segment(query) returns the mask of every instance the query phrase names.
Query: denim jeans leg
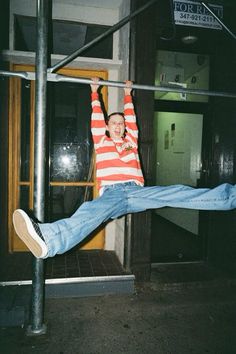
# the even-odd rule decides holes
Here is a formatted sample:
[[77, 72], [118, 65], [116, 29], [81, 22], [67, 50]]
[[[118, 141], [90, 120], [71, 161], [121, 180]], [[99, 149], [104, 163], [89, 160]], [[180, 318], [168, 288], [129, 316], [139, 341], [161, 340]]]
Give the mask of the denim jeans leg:
[[160, 186], [148, 187], [130, 187], [128, 193], [128, 211], [129, 213], [165, 207], [171, 207], [192, 209], [205, 210], [230, 210], [236, 208], [236, 186], [228, 184], [222, 184], [213, 189], [205, 188], [194, 188], [183, 185]]
[[39, 224], [41, 230], [49, 251], [47, 255], [51, 257], [57, 254], [64, 253], [82, 241], [101, 224], [111, 218], [113, 218], [126, 213], [126, 205], [124, 202], [125, 198], [122, 190], [116, 189], [107, 189], [102, 196], [92, 201], [83, 203], [71, 217], [59, 220], [55, 222]]
[[40, 228], [42, 232], [49, 250], [48, 256], [53, 256], [58, 253], [63, 253], [70, 249], [80, 242], [100, 225], [107, 220], [116, 218], [127, 213], [131, 213], [143, 211], [149, 209], [153, 209], [165, 207], [171, 207], [192, 209], [205, 210], [230, 210], [236, 208], [236, 186], [228, 184], [223, 184], [213, 189], [203, 188], [194, 188], [182, 185], [143, 187], [136, 186], [132, 183], [123, 183], [111, 186], [106, 189], [102, 196], [90, 202], [83, 203], [79, 209], [69, 218], [64, 219], [51, 223], [40, 224]]

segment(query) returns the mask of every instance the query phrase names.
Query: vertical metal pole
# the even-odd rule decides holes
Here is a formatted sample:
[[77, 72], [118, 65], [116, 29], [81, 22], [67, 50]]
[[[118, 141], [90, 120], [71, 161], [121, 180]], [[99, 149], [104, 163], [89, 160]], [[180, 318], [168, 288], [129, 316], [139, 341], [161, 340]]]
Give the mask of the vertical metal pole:
[[[35, 133], [34, 146], [35, 144], [34, 159], [35, 164], [34, 169], [34, 213], [38, 220], [44, 222], [45, 198], [45, 169], [46, 147], [46, 100], [47, 78], [47, 43], [48, 21], [48, 0], [37, 0], [37, 40], [36, 63], [36, 79], [35, 102]], [[44, 260], [35, 258], [33, 261], [32, 297], [31, 320], [31, 324], [28, 328], [28, 335], [38, 335], [46, 333], [46, 327], [43, 323], [44, 297]]]
[[224, 24], [214, 12], [214, 11], [211, 10], [208, 5], [204, 3], [206, 2], [201, 1], [201, 3], [208, 11], [217, 21], [234, 39], [236, 39], [236, 35]]
[[131, 255], [132, 249], [132, 216], [131, 214], [127, 214], [125, 218], [125, 236], [124, 255], [124, 267], [127, 272], [131, 272], [131, 261], [132, 253]]

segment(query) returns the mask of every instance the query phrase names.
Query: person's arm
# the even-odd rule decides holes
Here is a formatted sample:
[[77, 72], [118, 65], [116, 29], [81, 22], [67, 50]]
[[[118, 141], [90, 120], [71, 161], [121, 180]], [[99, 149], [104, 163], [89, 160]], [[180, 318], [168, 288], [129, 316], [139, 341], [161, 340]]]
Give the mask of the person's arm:
[[137, 142], [138, 136], [138, 128], [136, 122], [136, 117], [133, 104], [132, 95], [131, 96], [132, 88], [132, 82], [130, 81], [126, 81], [126, 86], [124, 89], [124, 111], [126, 130], [127, 132], [130, 137]]
[[97, 146], [103, 136], [105, 135], [106, 127], [104, 119], [104, 115], [101, 108], [101, 104], [99, 100], [99, 96], [98, 92], [99, 86], [97, 83], [99, 80], [99, 78], [96, 77], [92, 78], [93, 82], [90, 86], [91, 86], [91, 103], [92, 107], [91, 124], [91, 129], [95, 150]]

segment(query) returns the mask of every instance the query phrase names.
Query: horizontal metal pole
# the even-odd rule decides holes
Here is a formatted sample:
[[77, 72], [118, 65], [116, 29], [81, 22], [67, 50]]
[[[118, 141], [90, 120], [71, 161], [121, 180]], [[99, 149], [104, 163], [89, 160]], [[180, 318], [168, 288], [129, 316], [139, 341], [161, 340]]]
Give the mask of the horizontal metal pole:
[[[28, 72], [24, 72], [12, 71], [14, 72], [8, 71], [0, 70], [0, 76], [15, 77], [23, 78], [24, 79], [28, 79]], [[35, 81], [35, 76], [34, 79]]]
[[[53, 285], [56, 284], [87, 283], [97, 282], [97, 283], [101, 282], [118, 281], [124, 281], [135, 280], [135, 276], [132, 274], [129, 275], [122, 275], [100, 276], [94, 276], [88, 277], [90, 276], [82, 277], [58, 278], [45, 279], [45, 284]], [[30, 285], [32, 284], [32, 280], [18, 280], [16, 281], [4, 281], [0, 282], [0, 287], [11, 286], [19, 286]]]
[[[171, 84], [167, 86], [157, 86], [137, 84], [134, 83], [132, 86], [133, 89], [147, 90], [152, 91], [167, 92], [171, 92], [191, 94], [221, 97], [236, 98], [236, 93], [204, 90], [181, 88], [177, 85]], [[93, 83], [92, 79], [88, 78], [83, 78], [66, 76], [52, 73], [47, 73], [47, 81], [54, 82], [70, 82], [84, 84], [89, 84]], [[35, 80], [35, 72], [16, 72], [0, 71], [0, 76], [19, 77], [29, 80]], [[126, 86], [125, 82], [111, 81], [106, 81], [100, 80], [102, 81], [98, 81], [98, 85], [105, 86], [109, 86], [121, 88], [125, 88]]]
[[100, 35], [71, 54], [62, 60], [55, 64], [55, 65], [48, 69], [48, 72], [52, 73], [56, 71], [70, 62], [75, 58], [79, 56], [81, 53], [90, 48], [95, 44], [99, 42], [103, 39], [107, 37], [109, 35], [115, 32], [125, 25], [127, 23], [133, 18], [156, 2], [158, 0], [152, 0], [147, 3], [135, 11], [131, 14], [127, 16]]

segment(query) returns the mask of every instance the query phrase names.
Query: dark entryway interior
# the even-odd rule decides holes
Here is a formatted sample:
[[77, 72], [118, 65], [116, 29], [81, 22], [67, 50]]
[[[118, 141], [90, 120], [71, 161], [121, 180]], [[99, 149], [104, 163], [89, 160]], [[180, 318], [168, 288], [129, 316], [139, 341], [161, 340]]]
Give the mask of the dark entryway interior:
[[[79, 250], [78, 247], [62, 255], [56, 255], [55, 257], [45, 260], [45, 279], [69, 278], [92, 277], [101, 277], [123, 275], [130, 274], [125, 271], [121, 265], [115, 252], [102, 250]], [[25, 260], [16, 266], [16, 261], [10, 262], [10, 258], [5, 263], [4, 269], [1, 269], [0, 276], [0, 282], [23, 281], [32, 279], [32, 265], [33, 257], [30, 255], [25, 253], [21, 255], [21, 260]]]
[[202, 255], [204, 251], [204, 247], [203, 240], [196, 235], [166, 219], [152, 212], [152, 228], [151, 251], [151, 259], [152, 263], [179, 262], [183, 262], [202, 261]]
[[[200, 113], [204, 115], [202, 150], [202, 164], [207, 173], [202, 173], [198, 183], [198, 187], [212, 187], [226, 182], [235, 184], [235, 146], [233, 142], [236, 131], [235, 114], [235, 100], [223, 97], [209, 97], [209, 101], [205, 103], [169, 101], [155, 100], [155, 111], [189, 112]], [[233, 257], [226, 243], [231, 241], [231, 237], [223, 243], [223, 235], [232, 234], [234, 212], [228, 212], [229, 225], [225, 223], [225, 213], [213, 213], [202, 212], [199, 224], [199, 237], [189, 232], [155, 213], [152, 214], [151, 261], [155, 263], [170, 262], [191, 262], [212, 260], [215, 264], [220, 265]], [[161, 27], [157, 27], [157, 50], [163, 50], [204, 55], [208, 55], [210, 59], [210, 83], [209, 90], [231, 92], [235, 91], [235, 64], [236, 44], [235, 40], [227, 31], [180, 25], [173, 26], [172, 18], [167, 16], [165, 22], [159, 13]], [[235, 24], [230, 14], [233, 8], [225, 3], [224, 10], [224, 22], [231, 30], [235, 32]], [[185, 44], [182, 39], [188, 35], [194, 36], [198, 39], [193, 43]], [[163, 2], [163, 13], [170, 14], [170, 2]], [[212, 249], [216, 250], [219, 246], [220, 250], [217, 254], [213, 254]], [[218, 228], [214, 228], [214, 223], [218, 217]], [[224, 159], [224, 163], [220, 164], [220, 160]]]

